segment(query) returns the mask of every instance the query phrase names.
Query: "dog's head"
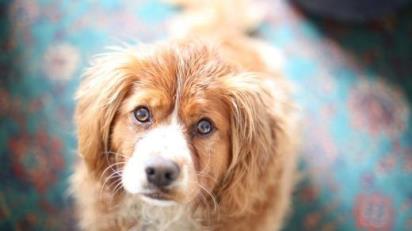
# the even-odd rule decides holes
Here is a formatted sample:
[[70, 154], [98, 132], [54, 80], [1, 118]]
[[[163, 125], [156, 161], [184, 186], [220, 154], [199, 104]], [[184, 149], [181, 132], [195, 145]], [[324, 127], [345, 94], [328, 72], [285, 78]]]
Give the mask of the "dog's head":
[[282, 126], [276, 118], [277, 103], [273, 86], [270, 80], [263, 75], [244, 71], [213, 49], [199, 42], [185, 43], [122, 49], [97, 57], [91, 68], [89, 68], [78, 92], [78, 104], [76, 112], [80, 153], [92, 175], [111, 191], [122, 191], [128, 194], [134, 194], [151, 203], [164, 204], [178, 203], [185, 204], [194, 201], [212, 201], [240, 206], [248, 202], [243, 199], [265, 169], [265, 165], [275, 153], [276, 131]]

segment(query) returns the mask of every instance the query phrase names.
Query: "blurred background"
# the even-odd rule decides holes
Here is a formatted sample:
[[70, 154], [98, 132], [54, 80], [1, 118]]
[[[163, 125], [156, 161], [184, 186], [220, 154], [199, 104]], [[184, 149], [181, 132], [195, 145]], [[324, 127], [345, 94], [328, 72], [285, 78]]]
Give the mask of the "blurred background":
[[[284, 69], [287, 76], [296, 86], [295, 98], [303, 110], [302, 133], [304, 137], [300, 167], [303, 177], [294, 194], [294, 208], [284, 230], [412, 230], [412, 122], [411, 117], [412, 95], [412, 7], [409, 1], [372, 1], [368, 0], [350, 1], [318, 0], [312, 1], [260, 0], [268, 12], [264, 23], [255, 34], [281, 49], [286, 58]], [[66, 192], [72, 164], [76, 155], [76, 142], [72, 117], [74, 108], [73, 95], [79, 83], [81, 74], [92, 55], [103, 51], [106, 46], [128, 42], [150, 42], [167, 37], [167, 24], [179, 10], [159, 1], [140, 0], [136, 1], [92, 0], [55, 1], [47, 0], [0, 0], [0, 230], [75, 230], [71, 202]]]

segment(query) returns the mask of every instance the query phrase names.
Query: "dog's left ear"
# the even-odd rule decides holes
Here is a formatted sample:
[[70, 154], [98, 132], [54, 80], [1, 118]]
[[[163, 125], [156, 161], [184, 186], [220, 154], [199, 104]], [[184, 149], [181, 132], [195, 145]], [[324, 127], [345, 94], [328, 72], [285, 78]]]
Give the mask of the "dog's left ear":
[[[221, 188], [218, 193], [225, 208], [230, 208], [225, 212], [235, 215], [251, 209], [251, 205], [247, 202], [252, 198], [260, 198], [264, 190], [257, 190], [260, 186], [265, 184], [265, 182], [259, 182], [265, 172], [267, 167], [276, 168], [275, 166], [283, 156], [288, 154], [289, 150], [282, 150], [291, 146], [286, 142], [290, 142], [293, 122], [291, 116], [294, 110], [293, 106], [288, 98], [289, 90], [287, 83], [282, 80], [274, 81], [275, 77], [257, 73], [244, 73], [238, 75], [222, 77], [222, 82], [224, 99], [231, 111], [231, 133], [232, 149], [230, 166], [224, 179]], [[257, 194], [251, 194], [251, 192], [257, 192]]]
[[84, 74], [84, 78], [76, 95], [77, 104], [75, 114], [75, 120], [77, 128], [78, 140], [78, 150], [81, 157], [84, 160], [89, 171], [96, 176], [100, 174], [108, 163], [107, 159], [104, 152], [109, 151], [110, 134], [111, 126], [117, 111], [133, 81], [136, 81], [136, 76], [132, 76], [137, 62], [135, 56], [125, 50], [120, 51], [115, 51], [96, 57], [91, 65]]

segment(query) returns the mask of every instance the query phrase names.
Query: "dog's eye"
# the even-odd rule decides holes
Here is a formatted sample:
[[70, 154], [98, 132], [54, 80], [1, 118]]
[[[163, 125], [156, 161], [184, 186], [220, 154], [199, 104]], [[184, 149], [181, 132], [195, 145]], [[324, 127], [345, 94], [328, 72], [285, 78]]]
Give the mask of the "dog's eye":
[[212, 132], [214, 128], [211, 121], [209, 119], [203, 118], [205, 119], [201, 119], [197, 124], [197, 133], [202, 135], [206, 135]]
[[137, 108], [136, 108], [133, 113], [134, 113], [134, 117], [137, 118], [135, 119], [142, 123], [145, 123], [150, 121], [151, 117], [149, 110], [146, 107], [142, 106]]

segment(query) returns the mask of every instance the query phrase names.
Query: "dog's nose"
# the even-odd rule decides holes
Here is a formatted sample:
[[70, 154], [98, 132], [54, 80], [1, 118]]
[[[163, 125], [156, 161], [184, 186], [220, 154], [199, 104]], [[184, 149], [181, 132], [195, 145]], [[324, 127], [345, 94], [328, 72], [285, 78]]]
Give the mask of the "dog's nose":
[[170, 160], [162, 158], [154, 158], [147, 163], [146, 166], [145, 170], [148, 182], [158, 187], [165, 187], [169, 185], [177, 179], [179, 175], [180, 171], [180, 169], [178, 165], [174, 162]]

